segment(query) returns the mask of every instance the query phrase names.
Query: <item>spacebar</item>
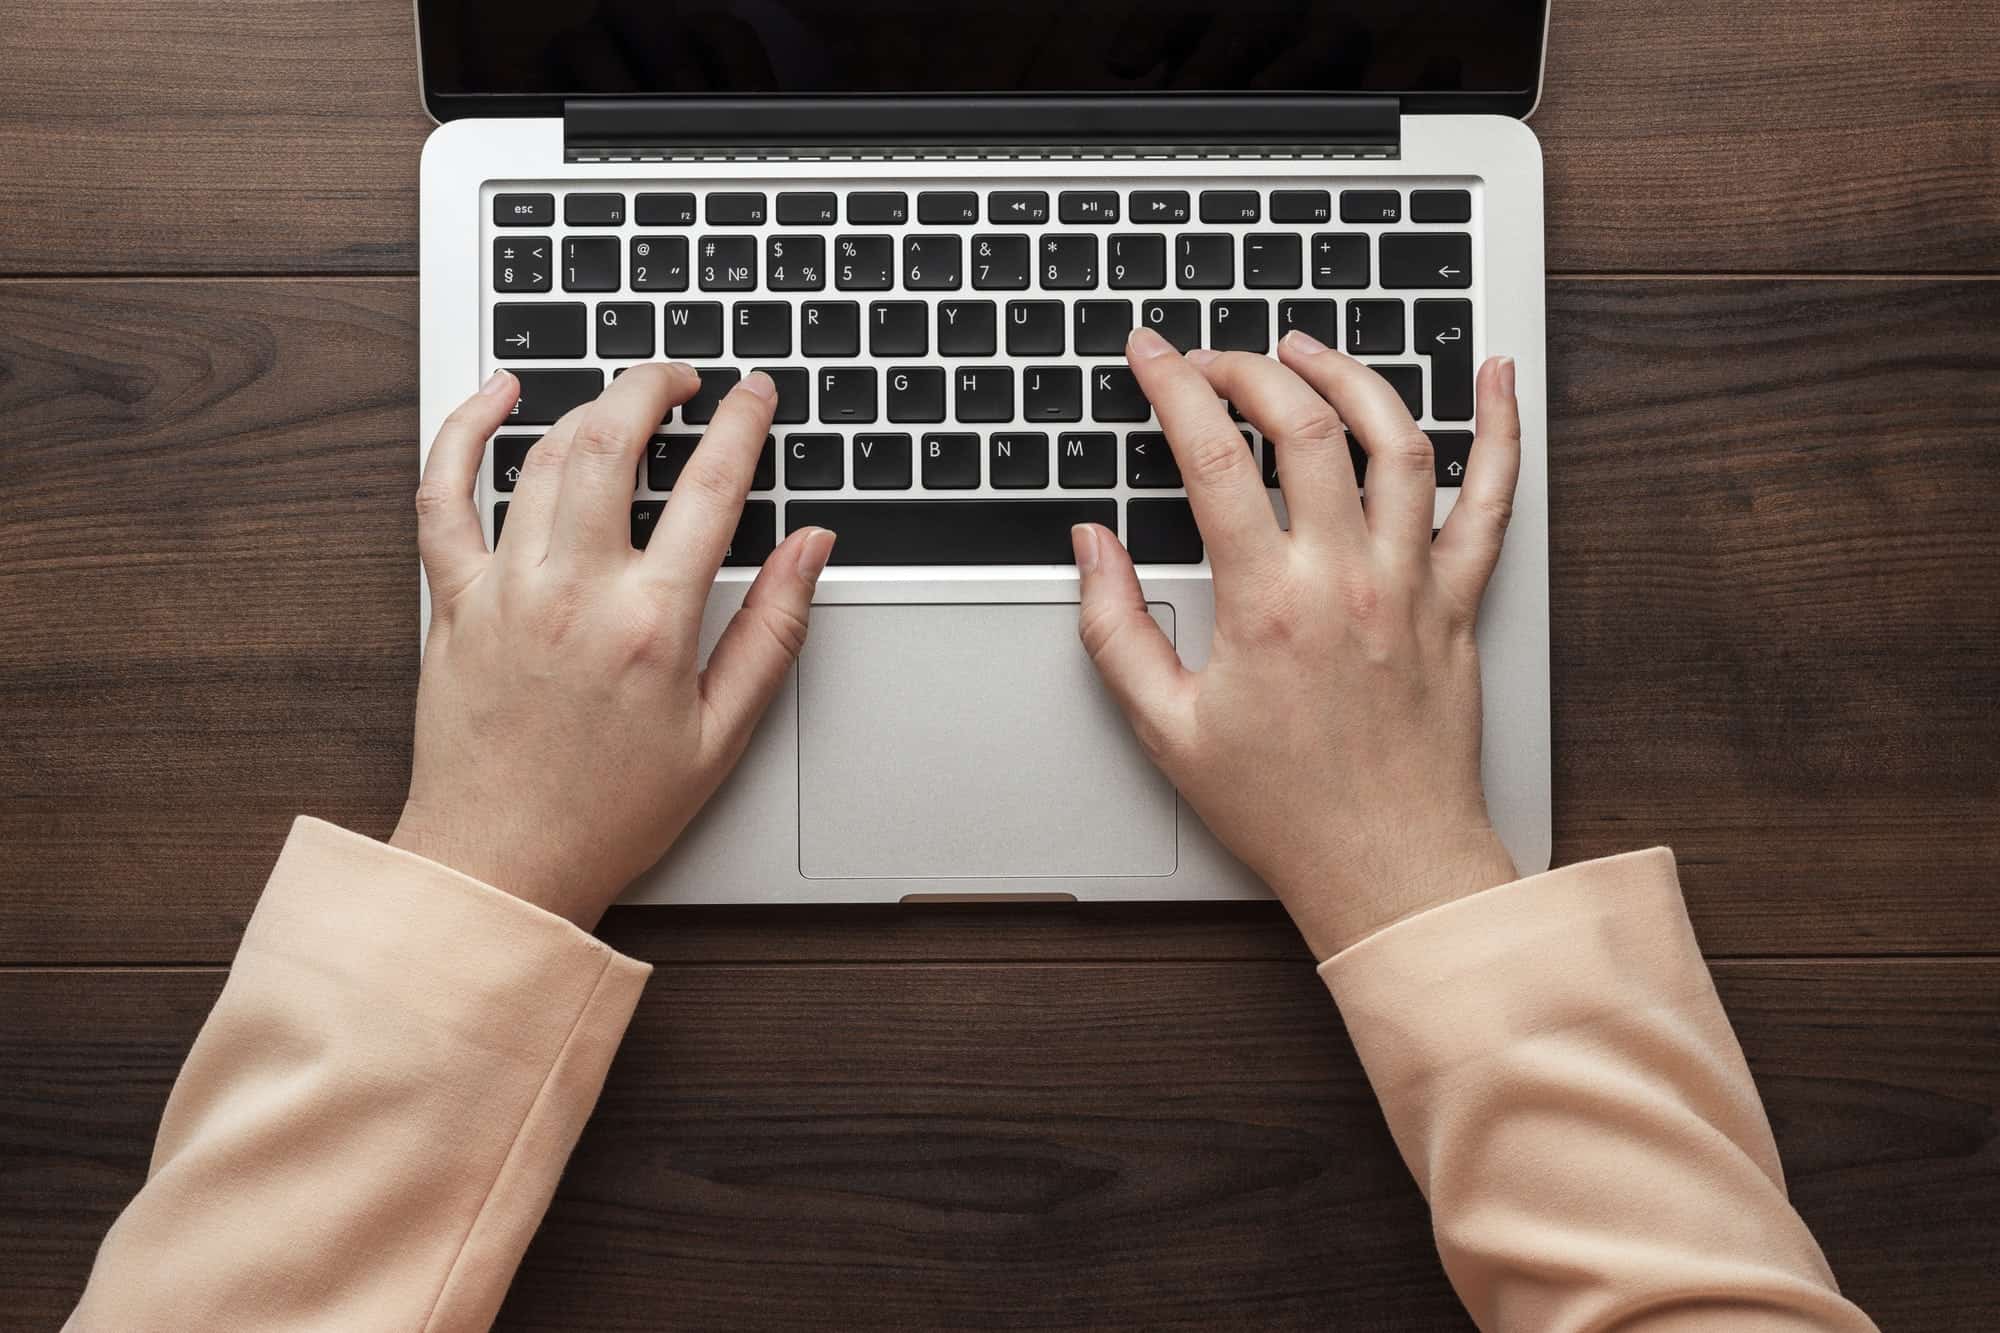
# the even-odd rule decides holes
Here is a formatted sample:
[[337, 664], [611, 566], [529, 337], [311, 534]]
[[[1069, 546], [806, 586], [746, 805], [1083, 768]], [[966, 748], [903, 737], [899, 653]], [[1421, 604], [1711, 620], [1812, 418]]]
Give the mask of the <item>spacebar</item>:
[[1076, 523], [1099, 523], [1116, 532], [1116, 500], [792, 500], [786, 506], [787, 532], [814, 525], [828, 528], [838, 534], [830, 562], [837, 565], [936, 565], [1073, 564], [1070, 528]]

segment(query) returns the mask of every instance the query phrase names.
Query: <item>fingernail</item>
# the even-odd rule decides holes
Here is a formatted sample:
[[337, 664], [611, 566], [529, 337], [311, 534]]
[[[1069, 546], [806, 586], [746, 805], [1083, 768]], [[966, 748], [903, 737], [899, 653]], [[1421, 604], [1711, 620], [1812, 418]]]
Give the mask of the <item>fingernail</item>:
[[1295, 329], [1287, 333], [1283, 341], [1295, 351], [1306, 354], [1315, 354], [1327, 351], [1327, 346], [1319, 340], [1302, 330]]
[[1215, 361], [1221, 353], [1213, 349], [1205, 348], [1198, 348], [1186, 353], [1186, 359], [1195, 365], [1204, 367]]
[[674, 361], [666, 363], [670, 369], [699, 377], [698, 373], [692, 365], [683, 361]]
[[766, 401], [775, 402], [777, 398], [777, 390], [774, 382], [770, 376], [761, 370], [753, 371], [740, 382], [742, 387]]
[[1086, 574], [1094, 572], [1099, 564], [1098, 538], [1094, 526], [1087, 524], [1079, 524], [1072, 527], [1072, 542], [1075, 562], [1080, 572]]
[[1499, 363], [1498, 373], [1500, 385], [1504, 392], [1511, 396], [1516, 393], [1516, 364], [1513, 357], [1501, 357]]
[[1172, 345], [1151, 329], [1140, 326], [1134, 328], [1128, 339], [1128, 354], [1139, 359], [1151, 359], [1168, 354], [1173, 350]]
[[502, 393], [512, 380], [510, 373], [504, 370], [495, 370], [480, 388], [479, 393], [485, 396], [494, 396]]
[[799, 573], [809, 583], [816, 583], [828, 563], [837, 535], [829, 529], [815, 528], [802, 544], [798, 560]]

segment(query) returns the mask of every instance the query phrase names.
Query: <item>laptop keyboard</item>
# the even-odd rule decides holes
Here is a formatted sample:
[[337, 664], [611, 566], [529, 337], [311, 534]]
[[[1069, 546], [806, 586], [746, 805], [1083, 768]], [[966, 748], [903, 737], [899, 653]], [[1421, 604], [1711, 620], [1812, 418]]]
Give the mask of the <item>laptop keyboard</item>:
[[[1181, 178], [1108, 187], [1050, 184], [769, 186], [490, 186], [483, 358], [520, 378], [521, 401], [491, 446], [485, 478], [497, 541], [520, 465], [538, 430], [598, 394], [621, 367], [661, 356], [694, 364], [702, 387], [651, 439], [632, 502], [632, 540], [643, 547], [719, 399], [748, 369], [765, 369], [781, 391], [776, 421], [726, 564], [759, 565], [784, 533], [813, 524], [837, 530], [836, 565], [1068, 564], [1072, 524], [1097, 521], [1121, 534], [1139, 563], [1195, 566], [1204, 554], [1174, 459], [1122, 357], [1129, 329], [1142, 322], [1178, 346], [1267, 353], [1294, 327], [1369, 362], [1395, 386], [1436, 445], [1438, 486], [1458, 486], [1472, 438], [1476, 279], [1472, 189], [1250, 180], [1201, 189]], [[1242, 432], [1276, 498], [1276, 458], [1247, 424]]]

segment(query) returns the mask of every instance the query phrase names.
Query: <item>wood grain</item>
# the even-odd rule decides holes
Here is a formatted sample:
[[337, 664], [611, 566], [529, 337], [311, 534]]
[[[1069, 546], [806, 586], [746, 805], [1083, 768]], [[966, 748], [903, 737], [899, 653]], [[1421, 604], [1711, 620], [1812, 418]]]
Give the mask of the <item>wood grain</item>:
[[[1564, 862], [1661, 841], [1676, 846], [1700, 937], [1716, 955], [1984, 951], [2000, 946], [2000, 601], [2000, 345], [2000, 283], [1573, 282], [1552, 289], [1557, 858]], [[0, 505], [0, 716], [0, 962], [226, 961], [293, 814], [305, 810], [381, 836], [400, 807], [415, 670], [413, 284], [401, 280], [0, 284], [0, 410], [15, 428]], [[1276, 908], [616, 912], [607, 928], [619, 946], [654, 959], [1303, 958]]]
[[[657, 973], [498, 1327], [549, 1330], [711, 1327], [1467, 1328], [1437, 1267], [1424, 1214], [1322, 986], [1304, 963], [1133, 966], [684, 966]], [[1718, 981], [1770, 1110], [1794, 1197], [1846, 1289], [1888, 1329], [1986, 1330], [2000, 1313], [1993, 1275], [2000, 1242], [2000, 960], [1719, 964]], [[76, 1296], [101, 1233], [142, 1178], [156, 1119], [184, 1051], [222, 980], [215, 971], [0, 972], [0, 1248], [10, 1255], [9, 1318], [53, 1328]]]
[[[2000, 175], [1993, 170], [2000, 127], [2000, 44], [1992, 41], [1992, 6], [1979, 0], [1828, 0], [1809, 8], [1699, 0], [1667, 8], [1646, 0], [1556, 4], [1546, 91], [1535, 124], [1547, 156], [1549, 264], [1557, 272], [1991, 272], [2000, 267]], [[416, 268], [417, 158], [430, 123], [420, 103], [409, 1], [229, 0], [0, 0], [10, 59], [0, 90], [1, 273], [408, 273]]]

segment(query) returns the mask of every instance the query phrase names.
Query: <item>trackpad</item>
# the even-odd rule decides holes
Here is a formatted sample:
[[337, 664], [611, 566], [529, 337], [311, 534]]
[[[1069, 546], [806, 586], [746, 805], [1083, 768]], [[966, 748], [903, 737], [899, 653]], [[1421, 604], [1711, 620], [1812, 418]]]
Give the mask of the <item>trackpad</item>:
[[[800, 667], [800, 866], [808, 878], [1056, 878], [1172, 875], [1176, 866], [1176, 795], [1142, 752], [1078, 642], [1076, 604], [818, 605]], [[1171, 638], [1175, 627], [1172, 606], [1154, 603], [1151, 611]]]

